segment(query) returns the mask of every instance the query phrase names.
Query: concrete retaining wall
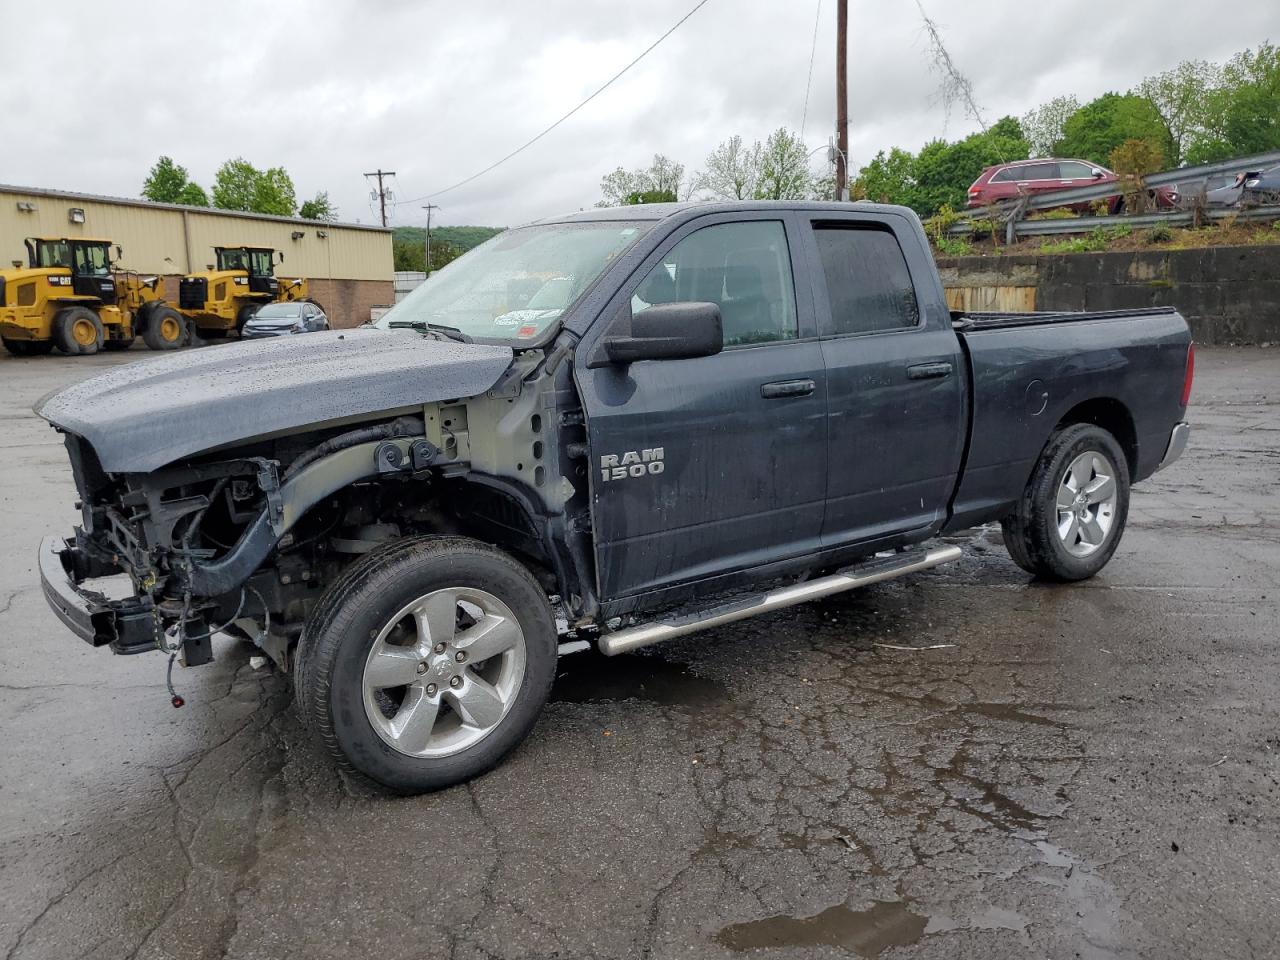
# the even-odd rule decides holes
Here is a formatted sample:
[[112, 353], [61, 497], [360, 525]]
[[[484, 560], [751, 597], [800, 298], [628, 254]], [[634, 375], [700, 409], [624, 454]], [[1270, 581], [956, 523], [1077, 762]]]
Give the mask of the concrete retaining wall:
[[1280, 245], [1199, 248], [1184, 250], [1045, 255], [939, 258], [938, 265], [953, 310], [1110, 310], [1171, 305], [1187, 318], [1196, 341], [1205, 344], [1245, 344], [1280, 343]]

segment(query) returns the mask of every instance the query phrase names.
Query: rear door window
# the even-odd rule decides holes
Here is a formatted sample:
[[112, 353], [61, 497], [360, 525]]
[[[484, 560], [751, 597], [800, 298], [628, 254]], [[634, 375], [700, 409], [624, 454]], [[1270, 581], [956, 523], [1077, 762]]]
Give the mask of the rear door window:
[[894, 234], [887, 229], [866, 225], [854, 226], [815, 224], [815, 236], [824, 274], [830, 309], [828, 317], [823, 318], [821, 334], [831, 336], [897, 331], [915, 328], [920, 324], [920, 310], [905, 257]]

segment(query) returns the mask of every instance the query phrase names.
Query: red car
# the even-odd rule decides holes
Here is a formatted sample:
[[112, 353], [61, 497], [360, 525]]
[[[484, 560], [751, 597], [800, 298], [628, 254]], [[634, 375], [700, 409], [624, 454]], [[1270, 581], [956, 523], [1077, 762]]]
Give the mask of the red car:
[[[983, 207], [999, 201], [1017, 198], [1021, 193], [1031, 194], [1089, 186], [1095, 183], [1118, 182], [1118, 175], [1107, 169], [1080, 159], [1043, 158], [987, 167], [968, 190], [967, 208]], [[1160, 208], [1172, 208], [1178, 205], [1178, 194], [1175, 188], [1165, 186], [1148, 191]], [[1118, 193], [1106, 199], [1111, 212], [1118, 213], [1123, 209], [1123, 196]], [[1081, 212], [1089, 211], [1091, 203], [1063, 204]]]

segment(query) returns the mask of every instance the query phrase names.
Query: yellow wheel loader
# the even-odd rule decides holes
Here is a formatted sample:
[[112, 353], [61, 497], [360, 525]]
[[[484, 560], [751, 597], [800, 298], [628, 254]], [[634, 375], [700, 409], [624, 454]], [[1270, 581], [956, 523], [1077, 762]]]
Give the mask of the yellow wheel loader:
[[[188, 340], [184, 318], [160, 298], [158, 277], [144, 277], [135, 272], [118, 268], [112, 261], [110, 239], [72, 238], [29, 238], [24, 241], [29, 256], [26, 268], [14, 260], [14, 269], [0, 270], [0, 336], [7, 351], [17, 356], [47, 355], [55, 345], [68, 355], [91, 355], [101, 349], [128, 349], [140, 333], [152, 349], [169, 349], [183, 345]], [[119, 245], [115, 245], [116, 260], [122, 255]]]
[[269, 247], [243, 245], [234, 247], [214, 247], [216, 262], [209, 270], [185, 276], [180, 283], [178, 308], [202, 338], [224, 338], [232, 329], [238, 334], [261, 306], [269, 302], [308, 300], [308, 285], [306, 279], [287, 279], [274, 277], [275, 262], [283, 262], [283, 254]]

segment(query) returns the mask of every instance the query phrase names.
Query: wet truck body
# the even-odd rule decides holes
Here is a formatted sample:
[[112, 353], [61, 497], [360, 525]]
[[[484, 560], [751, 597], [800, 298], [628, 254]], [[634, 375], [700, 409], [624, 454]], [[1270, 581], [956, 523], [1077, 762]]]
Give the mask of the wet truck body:
[[[594, 644], [607, 655], [946, 562], [960, 551], [931, 540], [958, 529], [1000, 521], [1012, 558], [1036, 576], [1065, 582], [1093, 576], [1113, 555], [1124, 527], [1130, 488], [1182, 453], [1193, 358], [1188, 327], [1173, 309], [1083, 314], [951, 314], [918, 219], [902, 208], [857, 204], [737, 204], [602, 209], [505, 232], [441, 272], [371, 328], [202, 349], [128, 365], [44, 398], [35, 409], [64, 434], [83, 514], [73, 535], [47, 538], [39, 550], [45, 593], [56, 615], [79, 637], [122, 654], [161, 650], [190, 667], [209, 660], [219, 631], [262, 648], [294, 678], [301, 716], [341, 762], [395, 790], [413, 792], [453, 783], [491, 767], [527, 733], [547, 696], [557, 655]], [[127, 575], [129, 595], [111, 600], [92, 580]]]

